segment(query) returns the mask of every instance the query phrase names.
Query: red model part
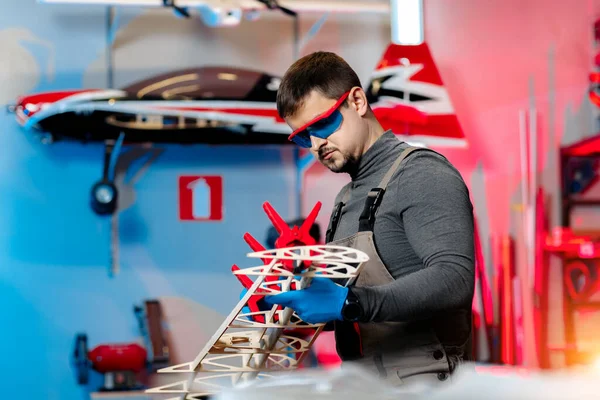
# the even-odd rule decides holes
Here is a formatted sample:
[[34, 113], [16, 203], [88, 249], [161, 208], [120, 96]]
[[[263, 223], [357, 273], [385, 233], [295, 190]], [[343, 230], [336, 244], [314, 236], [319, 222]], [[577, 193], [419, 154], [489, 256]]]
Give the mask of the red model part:
[[[589, 81], [591, 85], [588, 92], [588, 96], [590, 100], [596, 107], [600, 107], [600, 96], [597, 92], [598, 86], [600, 83], [600, 72], [592, 72], [589, 76]], [[596, 20], [594, 26], [594, 37], [597, 45], [600, 40], [600, 20]], [[600, 67], [600, 53], [595, 54], [595, 63], [596, 67]]]
[[[600, 135], [597, 135], [584, 139], [561, 149], [561, 154], [569, 156], [587, 156], [600, 154]], [[600, 108], [600, 100], [598, 105]]]
[[394, 124], [394, 120], [401, 120], [400, 124], [411, 124], [425, 126], [428, 121], [428, 116], [424, 113], [413, 107], [404, 105], [396, 105], [392, 107], [379, 107], [374, 109], [374, 113], [378, 120], [381, 124], [390, 125]]
[[[386, 98], [391, 94], [384, 95], [381, 88], [385, 89], [386, 82], [373, 86], [373, 80], [368, 92], [373, 98], [373, 110], [384, 129], [391, 129], [396, 133], [408, 133], [414, 136], [423, 136], [459, 140], [465, 140], [465, 136], [457, 117], [436, 64], [426, 42], [419, 45], [404, 45], [390, 44], [382, 57], [375, 70], [375, 74], [381, 74], [388, 70], [393, 79], [403, 79], [402, 85], [397, 86], [396, 90], [404, 90], [403, 103], [381, 99]], [[417, 87], [421, 88], [423, 96], [430, 97], [427, 101], [411, 101], [412, 90], [418, 92]], [[404, 78], [397, 78], [399, 69]], [[388, 81], [389, 87], [396, 87]], [[440, 97], [439, 92], [445, 93]]]
[[69, 90], [49, 92], [34, 94], [20, 97], [17, 101], [17, 105], [22, 111], [26, 117], [30, 117], [36, 113], [46, 104], [50, 104], [74, 95], [86, 92], [93, 92], [98, 90], [82, 89], [84, 90]]
[[101, 373], [128, 370], [138, 372], [145, 368], [147, 352], [144, 348], [137, 344], [113, 344], [111, 345], [100, 345], [96, 347], [88, 353], [88, 358], [92, 363], [94, 369]]
[[514, 268], [514, 250], [511, 238], [507, 235], [503, 235], [498, 242], [500, 257], [500, 264], [497, 271], [500, 275], [500, 287], [501, 327], [501, 363], [509, 365], [514, 365], [515, 361], [515, 349], [513, 299], [513, 280], [515, 271]]
[[[294, 226], [291, 228], [269, 203], [265, 201], [263, 208], [279, 235], [275, 243], [275, 248], [281, 248], [316, 245], [316, 241], [310, 234], [310, 229], [316, 220], [322, 204], [321, 202], [317, 202], [301, 226]], [[295, 328], [297, 329], [284, 330], [283, 334], [300, 338], [311, 337], [315, 332], [315, 328]], [[251, 296], [247, 304], [248, 309], [252, 312], [260, 312], [261, 308], [259, 303], [264, 298], [264, 294], [260, 292]], [[244, 239], [253, 251], [258, 252], [266, 250], [262, 244], [250, 234], [246, 232]], [[249, 289], [253, 285], [253, 281], [247, 276], [241, 275], [237, 275], [238, 279], [244, 288]], [[292, 271], [296, 268], [294, 260], [283, 260], [282, 263], [287, 270]], [[254, 321], [261, 323], [265, 322], [264, 316], [260, 315], [252, 316]], [[274, 282], [280, 279], [275, 276], [266, 276], [264, 282]], [[275, 290], [279, 290], [277, 283], [266, 287]], [[232, 271], [235, 272], [241, 269], [236, 265], [232, 265]], [[263, 257], [262, 261], [266, 266], [271, 260]], [[278, 315], [274, 315], [274, 320], [278, 321]], [[310, 262], [305, 262], [304, 266], [307, 267]], [[292, 283], [292, 289], [295, 289], [295, 283]], [[277, 308], [281, 311], [281, 305]]]
[[566, 257], [586, 259], [595, 259], [600, 258], [600, 240], [595, 239], [588, 235], [583, 235], [575, 234], [570, 228], [564, 227], [555, 227], [552, 231], [551, 235], [547, 237], [544, 246], [545, 250], [554, 253], [564, 254]]
[[[597, 287], [600, 280], [596, 281], [592, 278], [592, 273], [589, 266], [581, 260], [574, 260], [565, 265], [563, 273], [563, 279], [569, 296], [576, 302], [584, 302], [589, 301], [593, 294], [597, 293]], [[578, 290], [572, 276], [582, 275], [584, 284]]]
[[[275, 248], [282, 248], [296, 246], [315, 245], [316, 241], [310, 234], [310, 228], [315, 221], [322, 203], [318, 201], [300, 228], [294, 225], [291, 229], [285, 221], [268, 202], [264, 202], [263, 207], [267, 215], [280, 236], [275, 242]], [[258, 252], [266, 250], [263, 245], [249, 233], [245, 233], [244, 239], [253, 251]], [[251, 312], [260, 312], [259, 302], [265, 297], [261, 294], [256, 294], [251, 296], [248, 302], [248, 307]], [[253, 285], [253, 281], [249, 277], [242, 275], [237, 275], [238, 279], [244, 288], [249, 289]], [[293, 260], [284, 260], [283, 264], [289, 271], [293, 270]], [[279, 279], [274, 276], [266, 276], [264, 282], [273, 282]], [[257, 315], [253, 317], [256, 322], [264, 322], [264, 316]], [[231, 267], [233, 272], [241, 270], [236, 264]], [[271, 259], [263, 258], [262, 261], [265, 265], [269, 263]], [[278, 285], [274, 284], [270, 288], [278, 291]], [[276, 321], [278, 316], [275, 316]]]
[[[588, 263], [592, 263], [600, 258], [600, 241], [588, 235], [583, 235], [577, 234], [569, 228], [563, 227], [555, 227], [551, 235], [546, 238], [545, 246], [545, 250], [552, 253], [562, 255], [564, 259], [569, 260], [565, 263], [563, 271], [563, 278], [567, 292], [572, 299], [577, 302], [587, 302], [597, 292], [600, 286], [600, 280], [594, 280]], [[580, 287], [574, 283], [574, 276], [584, 277], [584, 284]]]
[[288, 225], [268, 202], [265, 202], [263, 207], [267, 215], [280, 235], [278, 239], [275, 242], [275, 248], [280, 248], [296, 246], [304, 246], [315, 245], [316, 243], [315, 239], [310, 234], [310, 229], [316, 219], [321, 207], [321, 202], [317, 202], [303, 223], [301, 227], [294, 226], [291, 230]]
[[543, 188], [539, 187], [536, 196], [536, 225], [535, 262], [534, 285], [534, 323], [535, 339], [538, 363], [541, 368], [549, 368], [550, 364], [547, 347], [548, 343], [548, 330], [547, 326], [548, 314], [548, 261], [544, 246], [545, 236], [548, 230], [548, 222], [546, 213], [545, 194]]

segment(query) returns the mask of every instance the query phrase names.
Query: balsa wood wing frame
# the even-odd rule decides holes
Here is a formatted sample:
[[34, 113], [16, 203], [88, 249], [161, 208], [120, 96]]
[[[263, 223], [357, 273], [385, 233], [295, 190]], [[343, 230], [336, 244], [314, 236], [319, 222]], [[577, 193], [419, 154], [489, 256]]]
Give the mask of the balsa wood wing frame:
[[[274, 249], [249, 253], [248, 257], [262, 259], [267, 264], [234, 271], [237, 275], [255, 276], [253, 284], [193, 361], [160, 369], [158, 373], [171, 374], [185, 374], [187, 379], [147, 390], [146, 393], [175, 396], [164, 400], [199, 399], [253, 379], [264, 379], [279, 373], [296, 369], [302, 361], [323, 328], [325, 324], [311, 324], [304, 321], [291, 309], [278, 306], [256, 312], [248, 312], [248, 302], [252, 297], [278, 293], [307, 287], [313, 277], [336, 279], [349, 286], [357, 276], [361, 267], [368, 257], [365, 253], [351, 248], [329, 245], [315, 245]], [[293, 272], [288, 268], [291, 262], [295, 267]], [[266, 277], [275, 277], [278, 279], [266, 281]], [[301, 329], [302, 335], [293, 335]], [[258, 315], [264, 317], [257, 320]]]

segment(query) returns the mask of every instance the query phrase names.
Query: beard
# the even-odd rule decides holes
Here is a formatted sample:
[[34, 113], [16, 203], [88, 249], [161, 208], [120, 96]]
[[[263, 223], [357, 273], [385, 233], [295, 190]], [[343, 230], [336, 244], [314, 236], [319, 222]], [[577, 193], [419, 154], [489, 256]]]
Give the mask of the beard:
[[[338, 149], [328, 148], [320, 149], [319, 154], [319, 159], [322, 164], [330, 170], [335, 173], [347, 173], [351, 174], [356, 168], [358, 164], [358, 159], [351, 155], [344, 153]], [[325, 159], [322, 157], [330, 151], [335, 151], [329, 159]]]

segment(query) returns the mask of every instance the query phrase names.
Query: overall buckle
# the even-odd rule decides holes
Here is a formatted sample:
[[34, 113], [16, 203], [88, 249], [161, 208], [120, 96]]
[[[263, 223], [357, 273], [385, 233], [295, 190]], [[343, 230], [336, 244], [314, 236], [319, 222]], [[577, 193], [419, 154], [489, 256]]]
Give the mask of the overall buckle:
[[368, 196], [371, 201], [370, 202], [368, 221], [370, 224], [374, 223], [375, 217], [376, 212], [382, 201], [383, 196], [385, 192], [385, 188], [374, 188], [369, 192]]

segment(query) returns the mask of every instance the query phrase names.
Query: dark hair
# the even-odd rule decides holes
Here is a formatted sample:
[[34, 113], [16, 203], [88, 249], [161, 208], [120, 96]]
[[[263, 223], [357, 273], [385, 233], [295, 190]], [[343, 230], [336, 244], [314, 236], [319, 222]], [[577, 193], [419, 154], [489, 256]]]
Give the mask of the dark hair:
[[328, 98], [337, 100], [354, 86], [363, 87], [356, 73], [343, 58], [331, 52], [318, 51], [303, 57], [292, 64], [284, 74], [277, 93], [277, 110], [281, 118], [294, 115], [303, 104], [306, 97], [314, 90]]

